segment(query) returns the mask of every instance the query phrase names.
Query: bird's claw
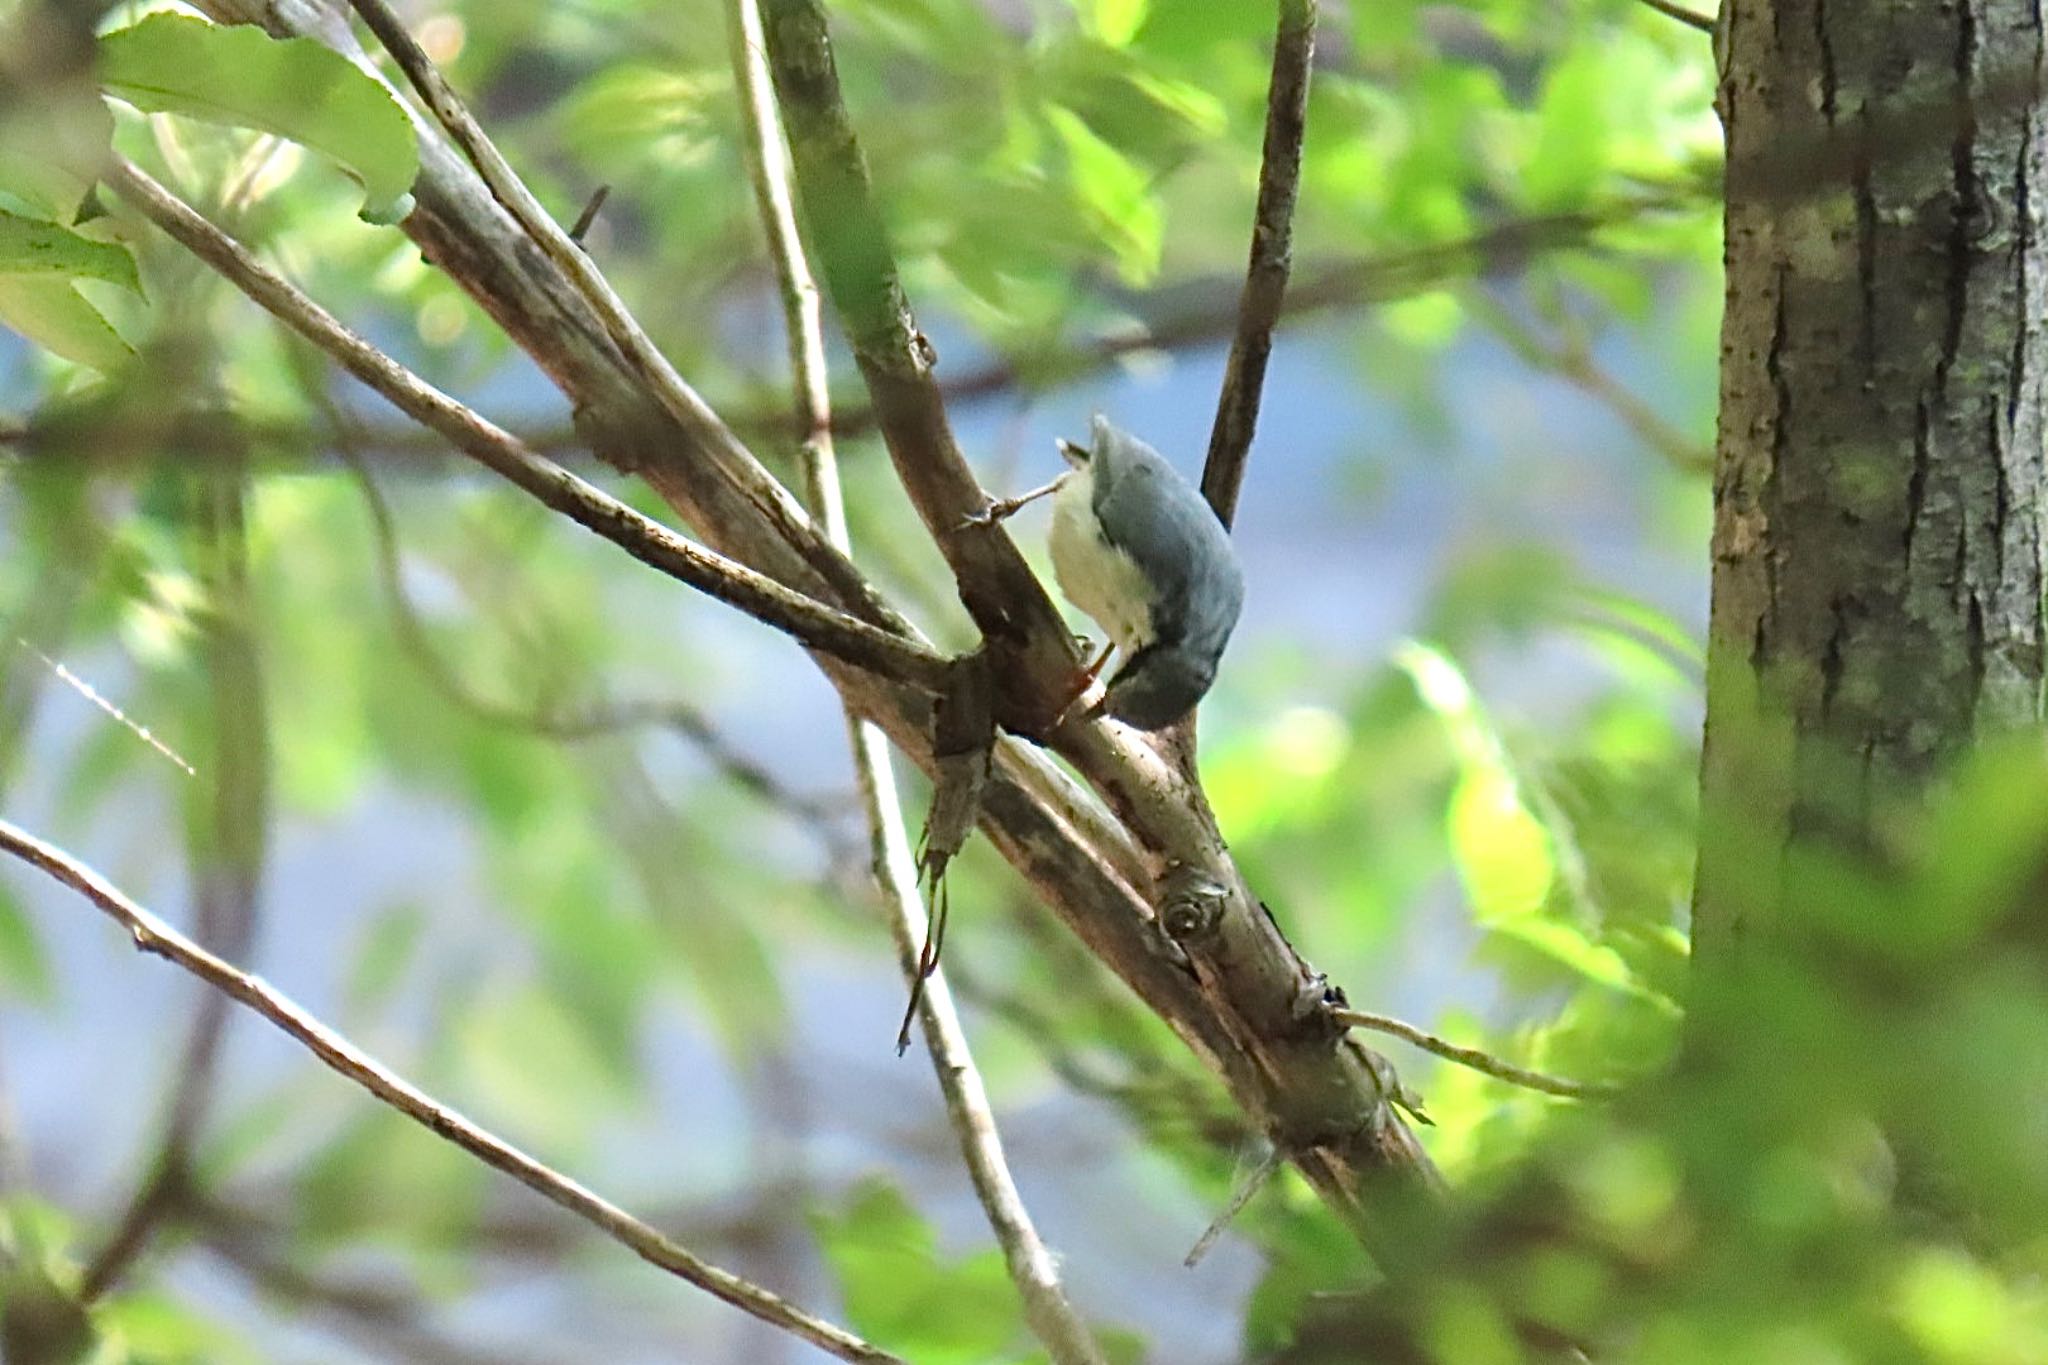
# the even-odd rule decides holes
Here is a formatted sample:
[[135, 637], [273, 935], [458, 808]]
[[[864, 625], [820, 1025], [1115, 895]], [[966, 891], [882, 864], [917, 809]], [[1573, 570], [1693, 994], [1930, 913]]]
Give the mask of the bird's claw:
[[1005, 518], [1013, 509], [1005, 510], [1003, 500], [991, 499], [978, 511], [969, 513], [963, 516], [958, 524], [958, 529], [962, 530], [986, 528], [995, 525]]

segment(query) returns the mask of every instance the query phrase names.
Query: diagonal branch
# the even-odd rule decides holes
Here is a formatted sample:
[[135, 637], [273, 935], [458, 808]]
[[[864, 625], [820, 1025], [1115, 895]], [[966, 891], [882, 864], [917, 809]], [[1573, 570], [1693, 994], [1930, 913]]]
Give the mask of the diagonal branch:
[[0, 819], [0, 850], [37, 868], [86, 897], [130, 935], [139, 950], [165, 959], [265, 1018], [310, 1050], [322, 1063], [393, 1108], [596, 1227], [650, 1263], [755, 1316], [789, 1332], [845, 1361], [896, 1362], [897, 1358], [830, 1323], [811, 1316], [775, 1294], [704, 1261], [617, 1206], [488, 1132], [391, 1071], [271, 986], [205, 950], [121, 892], [98, 873], [61, 850]]
[[[1331, 1206], [1387, 1262], [1411, 1251], [1398, 1217], [1437, 1198], [1438, 1177], [1362, 1050], [1338, 1046], [1343, 1034], [1319, 1011], [1324, 984], [1250, 892], [1194, 779], [1154, 747], [1122, 726], [1106, 722], [1061, 727], [1052, 738], [1138, 845], [1141, 862], [1125, 895], [1099, 906], [1063, 904], [1062, 915], [1087, 942], [1099, 943], [1107, 921], [1138, 900], [1138, 938], [1185, 973], [1199, 1000], [1193, 1014], [1160, 1010], [1186, 1039], [1222, 1029], [1228, 1048], [1205, 1047], [1243, 1104]], [[1013, 728], [1071, 680], [1077, 661], [1047, 598], [1005, 534], [962, 533], [959, 518], [984, 504], [948, 430], [929, 352], [911, 319], [840, 88], [820, 0], [768, 0], [764, 7], [769, 57], [790, 135], [797, 182], [811, 236], [900, 478], [945, 552], [966, 603], [999, 659], [997, 674], [1019, 688], [1002, 719]]]
[[1641, 0], [1652, 10], [1696, 30], [1711, 36], [1716, 32], [1718, 22], [1715, 16], [1700, 13], [1670, 0]]
[[[1057, 1365], [1103, 1365], [1105, 1360], [1085, 1322], [1065, 1295], [1052, 1253], [1039, 1235], [1006, 1161], [990, 1102], [940, 966], [926, 973], [920, 959], [930, 928], [884, 731], [848, 708], [847, 719], [860, 792], [872, 835], [872, 866], [901, 967], [913, 990], [928, 1050], [967, 1169], [1025, 1309], [1026, 1319]], [[820, 299], [799, 235], [782, 130], [767, 69], [757, 0], [727, 0], [728, 35], [748, 146], [750, 174], [782, 297], [799, 429], [805, 433], [801, 460], [810, 507], [833, 544], [844, 552], [851, 546], [833, 443]]]
[[816, 536], [807, 535], [804, 514], [788, 491], [761, 466], [652, 342], [571, 232], [564, 231], [517, 175], [419, 44], [383, 0], [351, 0], [352, 4], [406, 76], [418, 95], [470, 162], [498, 202], [581, 295], [612, 344], [670, 418], [693, 436], [693, 446], [705, 454], [732, 486], [810, 560], [811, 566], [842, 594], [863, 601], [868, 588], [842, 556], [812, 552], [825, 548]]
[[787, 633], [806, 646], [883, 675], [936, 692], [944, 672], [944, 660], [928, 648], [839, 611], [684, 538], [523, 446], [511, 435], [432, 386], [365, 341], [131, 163], [118, 159], [107, 173], [107, 183], [166, 232], [257, 302], [403, 411], [548, 506], [616, 544], [636, 558]]
[[1466, 304], [1526, 364], [1552, 372], [1606, 407], [1644, 443], [1682, 473], [1703, 474], [1712, 469], [1712, 447], [1688, 436], [1597, 364], [1583, 341], [1543, 335], [1489, 295], [1475, 289], [1465, 293]]
[[1201, 481], [1201, 491], [1226, 527], [1232, 523], [1255, 430], [1274, 329], [1282, 313], [1291, 262], [1292, 222], [1297, 198], [1317, 21], [1317, 0], [1280, 0], [1261, 166], [1248, 269]]
[[912, 315], [840, 88], [821, 0], [767, 0], [762, 9], [767, 52], [796, 171], [796, 185], [823, 276], [870, 396], [875, 419], [897, 474], [955, 576], [964, 606], [1004, 664], [997, 676], [1017, 684], [1009, 700], [1049, 718], [1062, 708], [1079, 661], [1059, 613], [1002, 526], [969, 524], [990, 502], [954, 439], [934, 372], [936, 356]]

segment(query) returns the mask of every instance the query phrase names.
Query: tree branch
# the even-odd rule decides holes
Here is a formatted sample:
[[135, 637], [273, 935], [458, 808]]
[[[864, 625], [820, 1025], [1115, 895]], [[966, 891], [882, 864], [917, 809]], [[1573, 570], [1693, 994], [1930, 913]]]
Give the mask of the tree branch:
[[859, 602], [870, 590], [842, 556], [808, 552], [824, 545], [807, 531], [804, 514], [790, 494], [752, 456], [652, 342], [580, 244], [549, 215], [502, 156], [429, 57], [383, 0], [351, 0], [353, 6], [396, 62], [433, 115], [467, 157], [496, 200], [577, 290], [614, 346], [669, 417], [692, 435], [692, 444], [709, 458], [728, 482], [781, 532], [839, 592]]
[[1468, 304], [1517, 356], [1531, 366], [1550, 371], [1604, 405], [1644, 443], [1682, 473], [1699, 474], [1710, 472], [1713, 462], [1712, 446], [1690, 438], [1596, 364], [1585, 344], [1542, 336], [1506, 308], [1476, 289], [1467, 296]]
[[1459, 1045], [1392, 1017], [1344, 1007], [1332, 1009], [1332, 1017], [1344, 1026], [1369, 1029], [1398, 1037], [1423, 1050], [1504, 1081], [1549, 1094], [1582, 1099], [1611, 1097], [1619, 1088], [1612, 1085], [1560, 1079], [1518, 1066], [1478, 1049]]
[[608, 1201], [486, 1131], [382, 1065], [259, 978], [246, 973], [204, 949], [119, 891], [99, 874], [61, 850], [0, 819], [0, 850], [37, 868], [83, 895], [128, 933], [140, 951], [162, 957], [265, 1018], [310, 1050], [322, 1063], [393, 1108], [596, 1227], [650, 1263], [767, 1322], [772, 1323], [839, 1358], [857, 1362], [897, 1362], [897, 1358], [834, 1325], [803, 1312], [775, 1294], [704, 1261]]
[[821, 269], [871, 399], [876, 421], [899, 478], [954, 574], [963, 603], [1001, 663], [997, 669], [1009, 710], [1029, 730], [1050, 720], [1064, 705], [1080, 662], [1061, 616], [1002, 526], [968, 524], [990, 501], [954, 440], [933, 371], [936, 357], [912, 317], [840, 88], [820, 0], [768, 0], [762, 7], [767, 53], [796, 171], [795, 181]]
[[[1200, 788], [1172, 762], [1128, 729], [1105, 722], [1061, 727], [1053, 739], [1140, 845], [1128, 895], [1106, 906], [1067, 905], [1063, 916], [1091, 944], [1100, 940], [1100, 920], [1136, 899], [1140, 940], [1187, 972], [1200, 996], [1194, 1014], [1160, 1011], [1189, 1039], [1220, 1025], [1230, 1040], [1224, 1052], [1207, 1048], [1244, 1104], [1335, 1210], [1384, 1258], [1392, 1260], [1408, 1249], [1393, 1220], [1374, 1217], [1435, 1197], [1435, 1170], [1393, 1107], [1369, 1059], [1337, 1045], [1341, 1031], [1303, 1011], [1321, 982], [1250, 892], [1228, 853]], [[986, 502], [950, 437], [926, 346], [911, 320], [840, 89], [820, 0], [768, 0], [764, 7], [770, 64], [790, 132], [798, 188], [836, 309], [853, 347], [899, 476], [952, 566], [964, 601], [1000, 659], [998, 675], [1024, 685], [1004, 720], [1012, 726], [1071, 682], [1078, 659], [1048, 599], [1005, 534], [962, 534], [960, 519]]]
[[926, 647], [841, 612], [686, 539], [521, 445], [510, 435], [377, 350], [128, 161], [117, 159], [106, 175], [107, 183], [151, 220], [267, 310], [325, 352], [393, 404], [541, 502], [623, 548], [634, 557], [789, 634], [808, 647], [900, 681], [936, 692], [946, 661]]
[[[1004, 1256], [1007, 1271], [1022, 1300], [1026, 1321], [1058, 1365], [1104, 1365], [1105, 1358], [1062, 1287], [1053, 1255], [1039, 1235], [1006, 1161], [993, 1111], [940, 965], [926, 976], [920, 959], [931, 924], [918, 888], [918, 875], [884, 732], [849, 708], [847, 720], [858, 782], [871, 833], [873, 871], [905, 978], [915, 995], [927, 1048], [971, 1181]], [[837, 549], [849, 551], [850, 539], [833, 442], [820, 296], [798, 230], [783, 135], [766, 62], [757, 0], [727, 0], [728, 35], [755, 195], [781, 294], [798, 428], [804, 432], [801, 464], [810, 508]]]
[[1232, 524], [1257, 419], [1275, 324], [1281, 315], [1291, 263], [1292, 220], [1297, 200], [1317, 16], [1317, 0], [1280, 0], [1249, 264], [1201, 481], [1201, 491], [1226, 527]]
[[344, 454], [364, 494], [376, 547], [377, 570], [399, 645], [428, 683], [452, 706], [488, 724], [517, 730], [543, 739], [573, 743], [653, 726], [668, 729], [688, 740], [725, 779], [805, 825], [829, 827], [846, 812], [842, 802], [790, 790], [765, 767], [733, 746], [700, 708], [681, 698], [600, 700], [573, 707], [539, 708], [496, 700], [477, 693], [438, 652], [405, 587], [394, 520], [387, 501], [365, 464], [345, 445]]
[[[1129, 830], [1038, 749], [999, 741], [994, 778], [984, 794], [982, 827], [994, 845], [1090, 951], [1110, 967], [1226, 1082], [1235, 1101], [1288, 1151], [1326, 1201], [1392, 1259], [1413, 1244], [1392, 1221], [1364, 1219], [1364, 1208], [1396, 1212], [1413, 1191], [1433, 1188], [1426, 1158], [1386, 1101], [1369, 1066], [1299, 1018], [1299, 1001], [1315, 979], [1245, 890], [1199, 800], [1139, 744], [1092, 725], [1066, 750], [1131, 823]], [[873, 590], [843, 591], [816, 566], [835, 553], [808, 525], [794, 532], [739, 495], [707, 458], [696, 458], [704, 435], [649, 401], [583, 298], [531, 250], [531, 241], [430, 125], [422, 130], [418, 209], [401, 227], [563, 388], [593, 449], [615, 466], [641, 473], [684, 519], [721, 550], [859, 616], [911, 632]], [[928, 699], [876, 674], [816, 655], [842, 694], [928, 772], [934, 765]], [[362, 60], [345, 26], [312, 0], [197, 0], [210, 14], [264, 25], [273, 34], [313, 36]], [[1225, 886], [1225, 913], [1210, 916], [1191, 887]], [[1154, 882], [1177, 858], [1182, 871], [1171, 896]]]
[[[1404, 297], [1457, 282], [1506, 276], [1550, 252], [1587, 248], [1602, 230], [1650, 216], [1699, 208], [1710, 200], [1644, 195], [1576, 212], [1508, 219], [1453, 241], [1301, 266], [1293, 272], [1274, 328]], [[1163, 288], [1143, 297], [1113, 299], [1119, 309], [1136, 315], [1137, 326], [999, 358], [938, 379], [941, 396], [951, 408], [1022, 392], [1036, 397], [1086, 379], [1134, 354], [1183, 351], [1228, 338], [1236, 326], [1244, 280], [1202, 277]], [[161, 437], [158, 424], [135, 424], [94, 412], [87, 430], [74, 416], [42, 417], [24, 426], [0, 428], [0, 443], [33, 453], [120, 457]], [[267, 445], [290, 446], [330, 440], [332, 431], [303, 423], [250, 421], [216, 411], [185, 413], [181, 421], [215, 423]], [[422, 460], [445, 451], [441, 437], [410, 424], [364, 429], [358, 440], [364, 451]], [[515, 431], [528, 448], [560, 461], [587, 454], [591, 443], [568, 424]], [[808, 435], [782, 403], [735, 413], [733, 426], [769, 437]], [[864, 434], [876, 426], [872, 407], [842, 401], [831, 408], [832, 432], [840, 437]]]
[[1711, 36], [1717, 27], [1717, 21], [1714, 16], [1701, 14], [1676, 3], [1672, 0], [1641, 0], [1650, 8], [1658, 13]]

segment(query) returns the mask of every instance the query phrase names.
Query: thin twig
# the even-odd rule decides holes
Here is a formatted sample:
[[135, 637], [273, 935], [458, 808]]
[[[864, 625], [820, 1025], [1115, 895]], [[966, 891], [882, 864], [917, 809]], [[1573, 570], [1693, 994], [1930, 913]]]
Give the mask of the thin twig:
[[828, 606], [724, 556], [693, 543], [521, 445], [513, 436], [426, 382], [343, 326], [339, 321], [131, 163], [117, 158], [107, 172], [106, 182], [153, 221], [257, 302], [411, 417], [441, 433], [463, 451], [548, 506], [616, 544], [636, 558], [793, 636], [806, 646], [893, 679], [936, 693], [944, 676], [945, 660], [932, 650]]
[[467, 109], [464, 102], [384, 0], [350, 0], [354, 8], [384, 46], [433, 115], [472, 164], [492, 195], [582, 296], [621, 355], [668, 415], [693, 437], [697, 446], [734, 486], [783, 532], [785, 537], [849, 602], [868, 602], [869, 589], [842, 556], [810, 553], [823, 542], [806, 534], [805, 515], [789, 491], [762, 467], [653, 343], [576, 239], [564, 231], [533, 195]]
[[[1601, 231], [1652, 216], [1704, 206], [1707, 198], [1641, 197], [1581, 212], [1508, 219], [1456, 241], [1304, 266], [1294, 271], [1275, 328], [1404, 297], [1459, 281], [1504, 276], [1548, 253], [1587, 248]], [[1077, 383], [1137, 353], [1175, 353], [1227, 338], [1235, 327], [1243, 281], [1202, 278], [1141, 297], [1111, 299], [1113, 307], [1138, 319], [1136, 327], [1007, 356], [939, 378], [940, 394], [950, 407], [1013, 395], [1037, 396]], [[125, 422], [95, 413], [87, 431], [66, 414], [0, 430], [0, 444], [34, 455], [119, 460], [160, 437], [160, 424]], [[270, 448], [297, 449], [329, 439], [332, 432], [300, 422], [262, 421], [225, 411], [183, 413], [180, 422], [202, 448], [216, 427]], [[363, 428], [362, 449], [406, 458], [413, 469], [444, 448], [441, 437], [408, 424]], [[571, 426], [519, 429], [517, 437], [536, 452], [563, 459], [587, 454], [587, 441]], [[780, 401], [773, 410], [755, 407], [733, 415], [736, 429], [767, 434], [806, 434]], [[875, 411], [862, 403], [840, 402], [832, 411], [832, 431], [842, 437], [866, 433], [876, 426]]]
[[1198, 1265], [1222, 1234], [1254, 1197], [1278, 1172], [1287, 1160], [1284, 1153], [1278, 1146], [1269, 1146], [1251, 1171], [1239, 1182], [1225, 1206], [1208, 1225], [1184, 1258], [1183, 1266], [1192, 1269]]
[[1503, 306], [1476, 289], [1467, 294], [1468, 305], [1527, 364], [1550, 371], [1603, 404], [1645, 444], [1682, 472], [1696, 474], [1711, 470], [1713, 459], [1712, 446], [1690, 438], [1596, 364], [1586, 346], [1568, 340], [1545, 338]]
[[1672, 0], [1641, 0], [1651, 9], [1698, 31], [1711, 35], [1715, 32], [1717, 21], [1713, 16], [1701, 14], [1677, 4]]
[[840, 1328], [803, 1312], [775, 1294], [704, 1261], [613, 1204], [485, 1130], [387, 1068], [271, 986], [205, 950], [118, 890], [97, 872], [61, 850], [0, 819], [0, 850], [33, 865], [88, 898], [131, 936], [138, 950], [166, 959], [270, 1021], [310, 1050], [322, 1063], [393, 1108], [596, 1227], [650, 1263], [847, 1361], [892, 1362], [899, 1359]]
[[[848, 708], [847, 720], [861, 796], [871, 831], [873, 871], [906, 979], [912, 983], [927, 1048], [971, 1179], [1024, 1307], [1026, 1320], [1058, 1365], [1103, 1365], [1104, 1357], [1061, 1284], [1053, 1255], [1038, 1234], [1006, 1161], [992, 1108], [940, 967], [923, 974], [920, 960], [931, 926], [918, 886], [917, 871], [884, 732]], [[805, 432], [800, 460], [809, 507], [837, 549], [851, 549], [833, 440], [820, 294], [805, 255], [796, 219], [787, 153], [765, 56], [758, 0], [727, 0], [728, 34], [756, 200], [780, 286], [798, 427]]]
[[[247, 960], [255, 944], [270, 823], [270, 741], [259, 649], [253, 633], [244, 491], [245, 470], [209, 469], [200, 474], [195, 513], [195, 546], [208, 603], [202, 655], [209, 684], [209, 728], [214, 739], [206, 786], [192, 793], [199, 807], [191, 856], [198, 939], [229, 960]], [[160, 1226], [177, 1217], [195, 1179], [195, 1148], [217, 1086], [220, 1053], [230, 1014], [230, 1000], [216, 990], [201, 993], [177, 1070], [165, 1128], [143, 1178], [103, 1247], [80, 1275], [79, 1300], [91, 1305], [112, 1289], [148, 1248]]]
[[599, 185], [588, 200], [569, 231], [569, 239], [580, 246], [610, 194], [610, 185]]
[[1291, 264], [1292, 221], [1297, 200], [1317, 16], [1317, 0], [1281, 0], [1269, 89], [1261, 168], [1247, 272], [1201, 481], [1201, 491], [1226, 527], [1232, 524], [1256, 425], [1275, 324], [1281, 316]]
[[361, 457], [346, 443], [342, 452], [361, 488], [372, 525], [378, 574], [399, 644], [434, 690], [454, 707], [490, 725], [513, 729], [544, 739], [573, 743], [650, 727], [666, 728], [690, 741], [722, 776], [763, 801], [805, 824], [830, 825], [843, 814], [838, 802], [791, 791], [762, 765], [732, 745], [698, 706], [679, 698], [600, 700], [568, 708], [530, 707], [489, 698], [473, 690], [438, 652], [405, 587], [394, 520], [388, 503]]
[[1618, 1093], [1618, 1087], [1608, 1084], [1565, 1080], [1517, 1066], [1478, 1049], [1458, 1045], [1398, 1019], [1340, 1006], [1329, 1011], [1336, 1022], [1349, 1027], [1365, 1028], [1398, 1037], [1419, 1048], [1511, 1084], [1559, 1096], [1584, 1099], [1605, 1098]]

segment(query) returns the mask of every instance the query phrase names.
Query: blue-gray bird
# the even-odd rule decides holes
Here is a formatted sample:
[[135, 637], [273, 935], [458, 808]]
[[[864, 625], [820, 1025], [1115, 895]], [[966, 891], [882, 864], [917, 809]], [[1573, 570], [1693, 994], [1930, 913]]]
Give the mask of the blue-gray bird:
[[1055, 496], [1050, 548], [1056, 579], [1067, 598], [1096, 621], [1123, 657], [1098, 710], [1146, 731], [1162, 729], [1186, 715], [1209, 690], [1243, 602], [1243, 579], [1229, 535], [1206, 501], [1155, 449], [1096, 414], [1088, 448], [1062, 440], [1058, 446], [1072, 469], [1052, 484], [989, 509], [997, 518], [1048, 492]]

